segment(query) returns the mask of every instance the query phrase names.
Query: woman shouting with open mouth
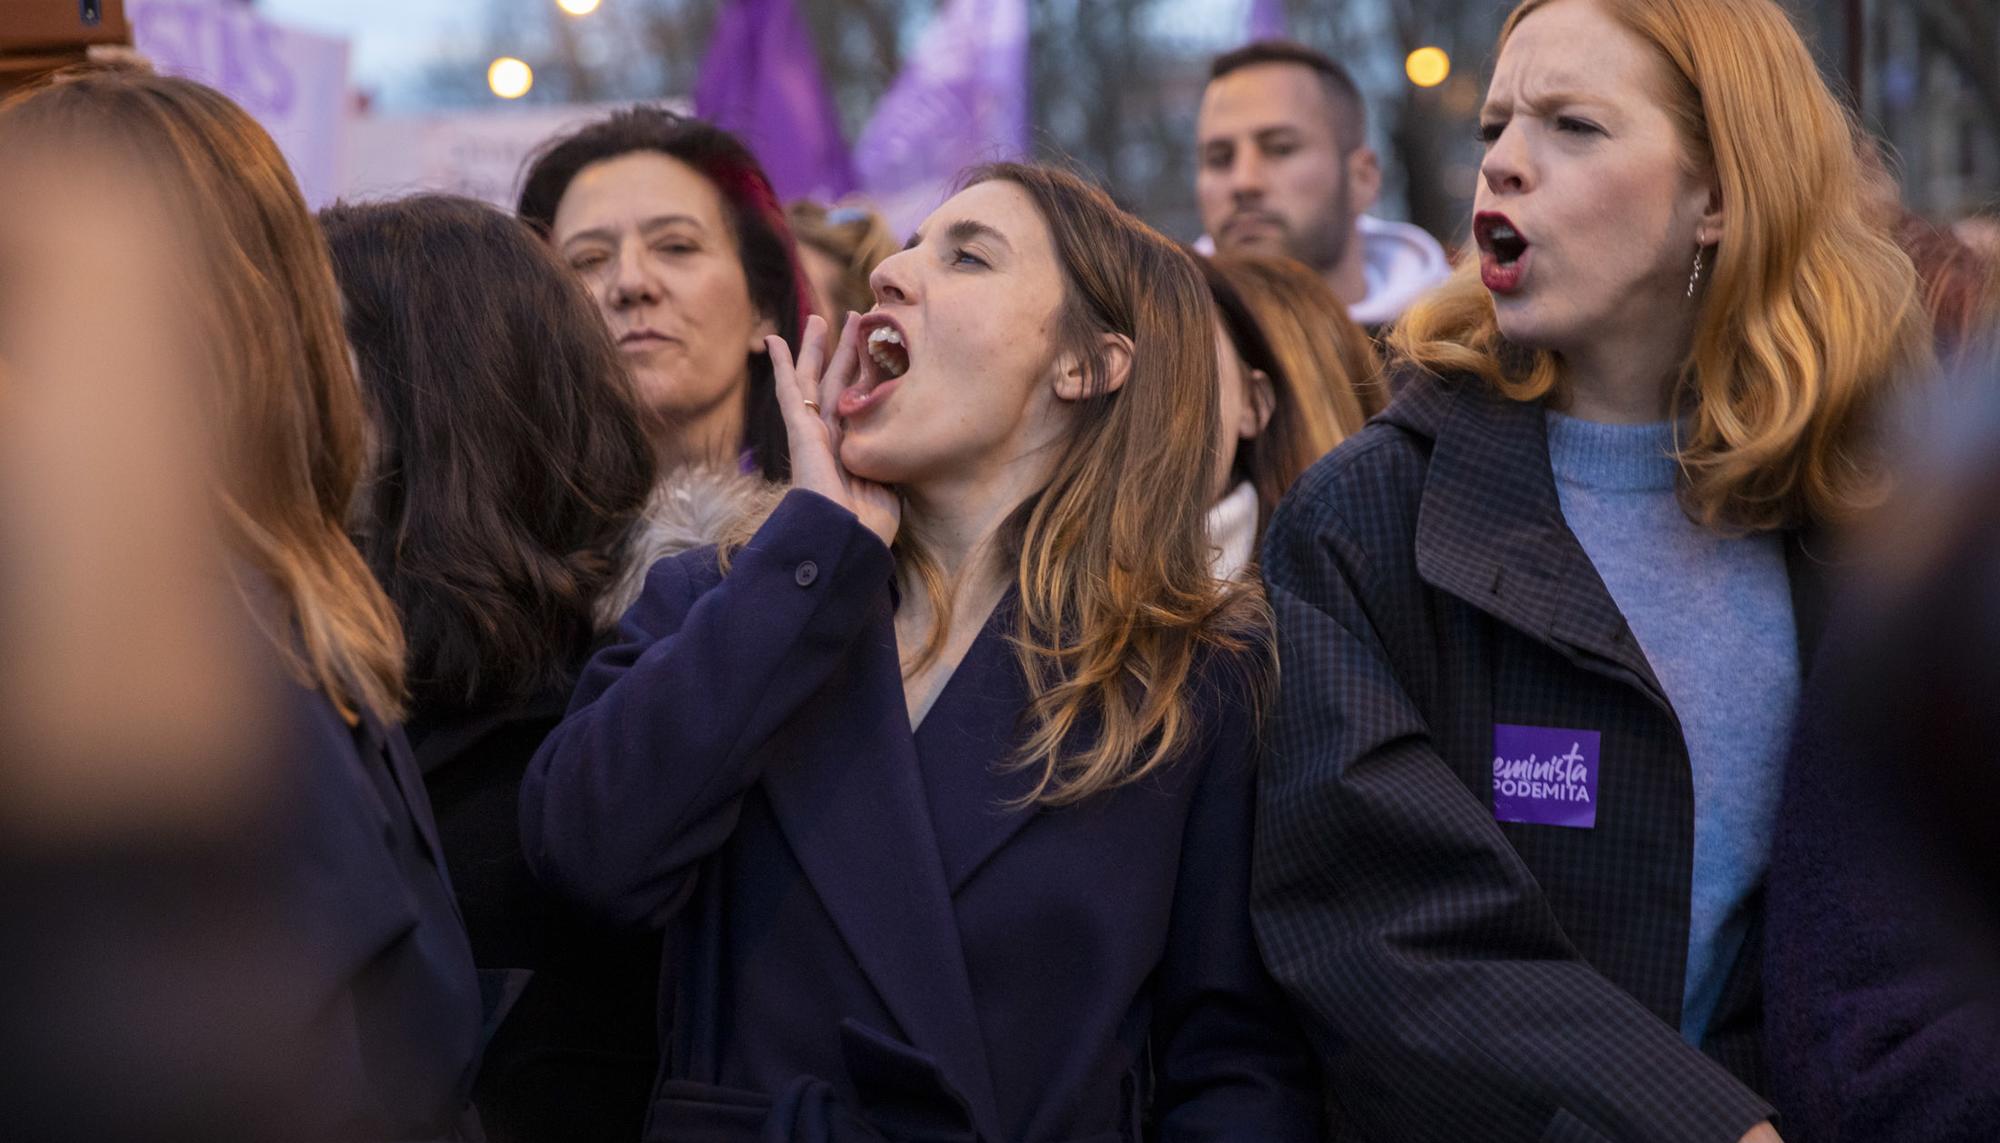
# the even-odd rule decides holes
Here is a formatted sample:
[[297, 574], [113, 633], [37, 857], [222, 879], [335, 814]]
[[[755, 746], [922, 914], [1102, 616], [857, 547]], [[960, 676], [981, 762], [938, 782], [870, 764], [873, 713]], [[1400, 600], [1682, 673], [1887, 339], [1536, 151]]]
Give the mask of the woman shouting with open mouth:
[[596, 657], [523, 786], [522, 821], [528, 859], [553, 886], [622, 921], [667, 927], [661, 1074], [647, 1132], [651, 1140], [1303, 1140], [1317, 1137], [1320, 1107], [1300, 1041], [1259, 961], [1247, 916], [1255, 718], [1271, 670], [1267, 613], [1257, 587], [1213, 578], [1204, 524], [1218, 413], [1208, 291], [1188, 256], [1075, 178], [1040, 167], [983, 168], [874, 274], [876, 309], [849, 322], [829, 354], [822, 325], [811, 323], [795, 367], [780, 341], [772, 344], [795, 485], [745, 541], [660, 562], [613, 646]]

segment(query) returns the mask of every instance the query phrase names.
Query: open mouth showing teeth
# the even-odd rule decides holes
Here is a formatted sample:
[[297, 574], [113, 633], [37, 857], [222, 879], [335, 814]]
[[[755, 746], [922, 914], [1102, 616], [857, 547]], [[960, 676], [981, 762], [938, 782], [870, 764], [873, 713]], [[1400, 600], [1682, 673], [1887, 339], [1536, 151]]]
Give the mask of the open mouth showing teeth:
[[879, 326], [868, 334], [866, 346], [868, 354], [880, 373], [882, 380], [887, 381], [898, 379], [907, 372], [909, 365], [908, 349], [900, 332], [891, 326]]
[[1503, 266], [1512, 265], [1526, 252], [1529, 244], [1508, 224], [1496, 224], [1487, 231], [1487, 245], [1497, 259]]

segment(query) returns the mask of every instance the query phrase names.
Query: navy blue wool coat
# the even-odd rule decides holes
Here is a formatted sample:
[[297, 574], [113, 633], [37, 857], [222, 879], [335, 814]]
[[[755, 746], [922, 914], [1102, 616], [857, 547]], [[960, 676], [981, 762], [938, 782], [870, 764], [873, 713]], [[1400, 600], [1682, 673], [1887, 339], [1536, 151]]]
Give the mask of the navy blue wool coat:
[[480, 1050], [481, 1010], [477, 973], [443, 859], [426, 790], [402, 732], [367, 715], [351, 729], [323, 696], [298, 690], [290, 743], [303, 796], [281, 846], [276, 873], [285, 879], [287, 912], [295, 911], [294, 935], [307, 944], [316, 968], [291, 984], [321, 1019], [325, 1050], [315, 1083], [343, 1097], [336, 1137], [360, 1139], [479, 1139], [468, 1101]]
[[532, 867], [556, 889], [622, 922], [667, 928], [662, 995], [662, 1067], [646, 1135], [653, 1140], [941, 1141], [1304, 1140], [1317, 1136], [1319, 1106], [1301, 1041], [1260, 964], [1248, 919], [1253, 713], [1219, 668], [1198, 680], [1199, 744], [1156, 775], [1067, 809], [1007, 809], [1032, 787], [1031, 775], [1003, 766], [1020, 740], [1028, 688], [1004, 633], [1010, 605], [999, 607], [916, 732], [909, 724], [893, 627], [890, 553], [850, 513], [811, 493], [793, 491], [723, 576], [710, 549], [660, 562], [613, 645], [585, 670], [568, 715], [539, 752], [522, 787], [523, 842]]
[[[322, 693], [296, 684], [267, 659], [268, 673], [245, 672], [242, 700], [255, 729], [244, 737], [256, 755], [217, 829], [180, 830], [178, 820], [103, 844], [0, 847], [0, 1061], [0, 1138], [58, 1143], [111, 1140], [322, 1143], [479, 1139], [478, 1124], [466, 1109], [480, 1044], [480, 995], [472, 958], [443, 866], [424, 788], [400, 731], [369, 716], [351, 727]], [[259, 579], [246, 575], [247, 595], [269, 594]]]

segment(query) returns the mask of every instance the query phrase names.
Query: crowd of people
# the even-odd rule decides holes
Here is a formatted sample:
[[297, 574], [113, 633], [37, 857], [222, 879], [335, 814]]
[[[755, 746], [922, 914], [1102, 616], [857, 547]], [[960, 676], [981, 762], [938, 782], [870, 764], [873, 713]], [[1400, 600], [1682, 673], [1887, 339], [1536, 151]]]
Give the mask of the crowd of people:
[[745, 145], [713, 124], [642, 104], [552, 138], [529, 161], [514, 212], [439, 193], [309, 211], [274, 142], [220, 93], [123, 64], [65, 72], [0, 104], [0, 535], [1, 903], [2, 1117], [30, 1138], [915, 1143], [1227, 1141], [1743, 1143], [2000, 1139], [2000, 873], [1982, 836], [2000, 781], [1976, 729], [2000, 644], [1993, 565], [2000, 261], [1903, 212], [1885, 164], [1774, 0], [1521, 0], [1497, 41], [1465, 251], [1371, 214], [1383, 181], [1360, 90], [1341, 64], [1295, 42], [1259, 42], [1217, 58], [1197, 115], [1201, 243], [1173, 242], [1066, 167], [1007, 161], [974, 169], [905, 242], [862, 202], [783, 204]]

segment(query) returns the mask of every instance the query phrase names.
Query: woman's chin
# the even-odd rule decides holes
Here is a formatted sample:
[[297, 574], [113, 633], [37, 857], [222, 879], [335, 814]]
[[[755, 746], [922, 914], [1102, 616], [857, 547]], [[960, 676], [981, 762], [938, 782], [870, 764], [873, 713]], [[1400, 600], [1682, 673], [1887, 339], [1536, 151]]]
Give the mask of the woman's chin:
[[649, 415], [671, 422], [684, 422], [715, 406], [728, 397], [731, 388], [727, 380], [720, 384], [702, 384], [691, 379], [681, 370], [651, 370], [635, 368], [629, 372], [637, 396]]
[[875, 483], [889, 485], [904, 483], [907, 476], [907, 466], [902, 464], [892, 450], [879, 447], [876, 442], [849, 435], [841, 441], [840, 463], [852, 476]]
[[1527, 351], [1555, 350], [1563, 340], [1560, 333], [1538, 314], [1523, 306], [1500, 306], [1496, 308], [1496, 327], [1503, 338], [1514, 347]]

